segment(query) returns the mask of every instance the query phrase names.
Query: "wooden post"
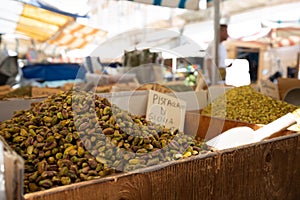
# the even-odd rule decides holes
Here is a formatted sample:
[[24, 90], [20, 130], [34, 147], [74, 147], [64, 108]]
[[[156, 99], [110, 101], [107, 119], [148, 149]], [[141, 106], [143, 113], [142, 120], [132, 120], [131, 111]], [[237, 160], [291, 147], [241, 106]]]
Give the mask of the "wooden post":
[[212, 85], [214, 85], [217, 83], [218, 77], [218, 69], [217, 71], [219, 64], [219, 58], [218, 60], [219, 54], [219, 47], [218, 49], [219, 43], [219, 34], [220, 16], [220, 2], [219, 0], [215, 0], [213, 1], [214, 5], [214, 39], [213, 54], [214, 62], [216, 67], [212, 66]]

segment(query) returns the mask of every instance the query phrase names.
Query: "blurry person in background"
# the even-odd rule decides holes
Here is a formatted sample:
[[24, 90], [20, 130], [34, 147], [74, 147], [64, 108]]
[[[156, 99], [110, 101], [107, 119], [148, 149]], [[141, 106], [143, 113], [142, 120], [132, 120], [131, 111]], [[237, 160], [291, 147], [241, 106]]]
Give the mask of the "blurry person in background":
[[[223, 43], [223, 41], [227, 40], [228, 36], [227, 28], [227, 24], [220, 24], [219, 37], [218, 56], [219, 66], [217, 66], [219, 70], [221, 80], [224, 81], [225, 79], [226, 73], [226, 69], [225, 60], [227, 57], [227, 51], [225, 46]], [[208, 46], [207, 51], [206, 49], [205, 64], [205, 70], [207, 71], [208, 79], [209, 79], [208, 82], [211, 83], [212, 79], [212, 67], [214, 66], [213, 59], [213, 51], [214, 41], [212, 41]]]

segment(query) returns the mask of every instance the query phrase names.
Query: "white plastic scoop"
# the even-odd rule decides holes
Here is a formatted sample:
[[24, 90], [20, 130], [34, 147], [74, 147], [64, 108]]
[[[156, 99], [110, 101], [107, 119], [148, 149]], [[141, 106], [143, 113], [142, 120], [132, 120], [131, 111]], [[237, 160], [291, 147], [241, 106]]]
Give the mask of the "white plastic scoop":
[[289, 113], [285, 115], [255, 131], [252, 128], [248, 127], [237, 127], [230, 129], [226, 131], [206, 142], [206, 144], [219, 150], [230, 148], [258, 142], [274, 134], [275, 133], [280, 131], [288, 127], [297, 122], [297, 119], [299, 119], [300, 113], [300, 109], [296, 109], [293, 113]]

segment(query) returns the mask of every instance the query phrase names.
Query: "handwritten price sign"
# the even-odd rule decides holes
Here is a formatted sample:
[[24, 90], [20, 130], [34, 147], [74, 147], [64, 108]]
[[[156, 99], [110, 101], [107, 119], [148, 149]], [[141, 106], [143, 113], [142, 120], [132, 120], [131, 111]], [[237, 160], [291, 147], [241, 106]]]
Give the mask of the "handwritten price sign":
[[151, 121], [154, 123], [166, 126], [167, 127], [173, 129], [178, 129], [183, 132], [185, 116], [186, 108], [186, 102], [175, 97], [164, 94], [151, 90], [149, 92], [147, 110], [146, 115], [146, 119]]

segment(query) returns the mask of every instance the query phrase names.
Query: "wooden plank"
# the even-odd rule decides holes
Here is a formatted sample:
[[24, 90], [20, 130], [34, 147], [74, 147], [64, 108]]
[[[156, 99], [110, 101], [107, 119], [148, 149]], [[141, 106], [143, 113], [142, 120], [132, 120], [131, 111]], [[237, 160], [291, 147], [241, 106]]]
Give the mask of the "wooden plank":
[[228, 199], [232, 200], [249, 199], [281, 199], [290, 200], [299, 199], [300, 195], [299, 185], [300, 181], [300, 134], [285, 136], [256, 144], [248, 145], [244, 147], [212, 153], [169, 163], [161, 166], [157, 166], [136, 172], [132, 172], [121, 174], [111, 177], [71, 185], [25, 195], [25, 200], [47, 200], [54, 199], [59, 200], [72, 199], [77, 200], [86, 199], [93, 200], [110, 199], [161, 200], [170, 199], [174, 200], [189, 199]]

